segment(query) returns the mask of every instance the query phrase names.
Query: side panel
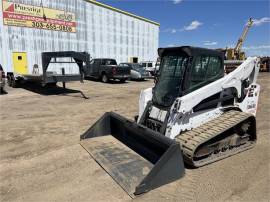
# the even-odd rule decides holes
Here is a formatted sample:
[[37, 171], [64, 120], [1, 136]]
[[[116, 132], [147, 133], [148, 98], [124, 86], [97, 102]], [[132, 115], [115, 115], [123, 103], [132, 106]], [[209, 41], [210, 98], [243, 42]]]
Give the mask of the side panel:
[[[28, 62], [28, 70], [32, 73], [32, 68], [36, 63], [39, 67], [39, 72], [41, 72], [41, 52], [69, 51], [77, 51], [81, 52], [86, 51], [90, 53], [92, 58], [114, 58], [119, 62], [127, 62], [130, 57], [137, 57], [139, 61], [143, 61], [156, 60], [157, 56], [159, 26], [137, 19], [136, 18], [107, 9], [84, 0], [66, 0], [48, 1], [26, 0], [9, 0], [8, 2], [28, 5], [38, 7], [42, 7], [47, 8], [69, 12], [75, 14], [76, 29], [75, 33], [69, 32], [55, 31], [43, 29], [3, 25], [3, 13], [2, 4], [3, 0], [0, 0], [0, 50], [5, 50], [0, 52], [0, 62], [7, 73], [13, 71], [12, 56], [12, 52], [27, 52]], [[76, 74], [78, 69], [71, 64], [51, 64], [48, 71], [55, 71], [60, 74], [63, 66], [66, 68], [66, 73]]]
[[248, 91], [246, 96], [244, 100], [240, 103], [239, 104], [239, 108], [244, 112], [253, 114], [255, 117], [256, 115], [258, 105], [258, 101], [260, 90], [260, 85], [258, 84], [252, 84], [248, 89]]
[[[3, 25], [3, 0], [0, 0], [0, 50], [5, 50], [0, 52], [0, 62], [7, 73], [8, 72], [13, 72], [13, 52], [27, 52], [28, 73], [32, 73], [33, 66], [37, 64], [39, 68], [39, 72], [42, 72], [41, 52], [62, 51], [87, 51], [85, 33], [85, 6], [86, 2], [82, 0], [75, 1], [73, 0], [42, 1], [30, 0], [9, 0], [9, 2], [32, 6], [39, 7], [43, 4], [44, 8], [48, 8], [55, 9], [60, 11], [64, 10], [75, 14], [76, 28], [76, 33], [60, 31], [55, 31], [44, 29], [33, 28]], [[76, 64], [50, 64], [48, 71], [54, 71], [61, 74], [61, 68], [65, 66], [65, 73], [78, 74], [78, 69]], [[48, 15], [50, 14], [46, 13], [44, 14]]]
[[221, 108], [215, 108], [217, 109], [207, 110], [201, 111], [185, 115], [180, 118], [175, 113], [171, 114], [168, 121], [171, 126], [166, 130], [166, 134], [165, 135], [170, 138], [173, 139], [183, 131], [190, 130], [199, 126], [216, 118], [220, 116], [223, 112]]
[[156, 60], [157, 56], [158, 41], [159, 27], [153, 24], [110, 10], [91, 3], [86, 3], [85, 7], [87, 11], [86, 14], [87, 23], [86, 24], [87, 46], [88, 50], [93, 58], [112, 58], [116, 59], [118, 63], [127, 62], [132, 57], [138, 58], [138, 61], [145, 60], [143, 61]]
[[143, 113], [148, 102], [151, 101], [152, 97], [152, 88], [147, 88], [149, 89], [142, 90], [140, 94], [139, 103], [139, 111], [138, 124], [140, 120], [142, 115], [143, 115]]

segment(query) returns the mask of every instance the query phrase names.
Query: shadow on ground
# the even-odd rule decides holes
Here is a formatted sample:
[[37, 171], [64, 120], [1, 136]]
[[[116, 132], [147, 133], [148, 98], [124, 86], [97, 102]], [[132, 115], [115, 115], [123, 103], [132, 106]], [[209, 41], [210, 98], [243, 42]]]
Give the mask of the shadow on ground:
[[[88, 99], [88, 98], [82, 91], [78, 90], [77, 90], [66, 88], [61, 87], [57, 85], [53, 86], [48, 85], [44, 86], [41, 85], [36, 83], [23, 83], [25, 84], [20, 84], [20, 86], [19, 87], [24, 89], [38, 94], [47, 96], [52, 95], [73, 96], [71, 95], [73, 94], [77, 94], [79, 93], [82, 98]], [[79, 96], [74, 96], [77, 97]]]
[[1, 89], [0, 95], [3, 95], [8, 94], [8, 93], [4, 88], [2, 91]]
[[[105, 84], [119, 84], [124, 85], [129, 83], [131, 81], [129, 80], [124, 81], [126, 82], [122, 82], [118, 80], [109, 80], [108, 83], [103, 83], [103, 84], [107, 85]], [[86, 77], [88, 78], [84, 78], [84, 80], [95, 81], [93, 82], [98, 82], [102, 83], [103, 82], [101, 80], [90, 77]]]

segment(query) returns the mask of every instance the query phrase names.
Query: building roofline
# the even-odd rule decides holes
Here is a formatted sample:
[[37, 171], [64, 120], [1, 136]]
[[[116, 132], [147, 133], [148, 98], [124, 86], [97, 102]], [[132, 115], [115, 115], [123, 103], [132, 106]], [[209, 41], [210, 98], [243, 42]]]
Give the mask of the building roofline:
[[104, 8], [112, 10], [118, 12], [122, 14], [128, 15], [128, 16], [132, 17], [148, 22], [158, 26], [160, 26], [160, 23], [156, 22], [140, 16], [130, 13], [114, 7], [108, 5], [103, 3], [98, 2], [95, 0], [84, 0], [87, 2], [94, 4], [98, 6], [100, 6]]

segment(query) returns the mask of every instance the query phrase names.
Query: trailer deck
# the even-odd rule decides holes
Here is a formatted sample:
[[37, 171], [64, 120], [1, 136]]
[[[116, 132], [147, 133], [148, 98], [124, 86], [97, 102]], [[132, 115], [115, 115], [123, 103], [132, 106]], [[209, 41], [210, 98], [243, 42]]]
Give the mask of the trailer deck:
[[26, 81], [28, 81], [42, 83], [46, 84], [50, 83], [63, 82], [76, 81], [80, 81], [81, 79], [81, 75], [79, 74], [67, 74], [63, 75], [59, 74], [51, 74], [46, 76], [46, 83], [43, 82], [43, 75], [26, 74], [24, 75], [19, 75]]
[[[64, 82], [62, 83], [73, 81], [79, 81], [83, 82], [83, 74], [82, 76], [83, 68], [83, 63], [88, 63], [90, 58], [89, 54], [85, 52], [65, 51], [61, 51], [59, 52], [43, 52], [42, 55], [42, 74], [36, 73], [33, 71], [35, 73], [31, 74], [18, 74], [15, 72], [9, 72], [7, 73], [8, 81], [9, 85], [13, 87], [17, 86], [18, 83], [22, 81], [27, 82], [41, 83], [43, 86], [50, 83]], [[49, 71], [47, 71], [50, 64], [56, 64], [54, 63], [69, 64], [77, 64], [77, 65], [79, 69], [79, 73], [77, 74], [66, 74], [65, 72], [65, 68], [61, 68], [61, 74], [55, 72]], [[57, 60], [60, 58], [69, 58], [69, 61], [63, 61]]]

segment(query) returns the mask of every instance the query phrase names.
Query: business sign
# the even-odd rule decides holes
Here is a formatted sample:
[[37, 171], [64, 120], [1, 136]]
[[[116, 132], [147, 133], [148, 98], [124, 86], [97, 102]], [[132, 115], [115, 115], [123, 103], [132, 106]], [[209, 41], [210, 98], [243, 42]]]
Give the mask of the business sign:
[[26, 27], [51, 30], [67, 32], [76, 32], [76, 27], [75, 14], [70, 12], [66, 12], [62, 10], [59, 10], [42, 7], [35, 6], [18, 3], [11, 2], [7, 1], [3, 1], [3, 19], [4, 25], [15, 26]]

